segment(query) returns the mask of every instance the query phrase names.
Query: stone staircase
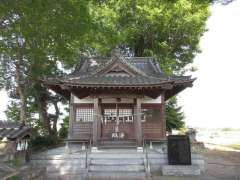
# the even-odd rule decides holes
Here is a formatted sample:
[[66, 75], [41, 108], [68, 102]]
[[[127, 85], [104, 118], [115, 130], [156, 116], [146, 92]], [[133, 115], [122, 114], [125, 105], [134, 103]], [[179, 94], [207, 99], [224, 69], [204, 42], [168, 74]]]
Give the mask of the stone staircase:
[[129, 140], [103, 140], [99, 141], [99, 149], [136, 149], [137, 147], [136, 141], [135, 139]]
[[76, 153], [72, 154], [51, 155], [40, 156], [42, 155], [34, 156], [32, 157], [31, 162], [32, 165], [37, 168], [44, 167], [46, 167], [46, 171], [47, 177], [48, 180], [79, 180], [87, 178], [86, 159], [85, 153]]
[[[31, 163], [35, 168], [33, 169], [39, 169], [42, 167], [46, 167], [46, 175], [48, 180], [66, 180], [105, 179], [103, 180], [110, 179], [146, 179], [146, 163], [145, 154], [136, 150], [136, 148], [120, 149], [99, 149], [98, 151], [89, 153], [86, 159], [86, 151], [82, 151], [81, 146], [77, 146], [71, 146], [71, 151], [66, 151], [65, 147], [61, 147], [53, 149], [48, 150], [40, 153], [34, 154], [31, 159]], [[148, 160], [150, 165], [150, 169], [151, 173], [161, 172], [163, 167], [168, 164], [167, 154], [163, 152], [159, 152], [156, 150], [148, 150]], [[200, 168], [201, 172], [204, 172], [204, 161], [201, 155], [192, 154], [192, 164]]]
[[100, 149], [96, 152], [89, 152], [86, 159], [86, 151], [81, 151], [79, 146], [77, 150], [72, 150], [69, 154], [65, 151], [58, 152], [54, 151], [48, 154], [44, 153], [37, 154], [32, 156], [31, 163], [35, 168], [46, 167], [47, 179], [52, 180], [71, 180], [94, 179], [132, 179], [130, 180], [136, 179], [140, 180], [145, 178], [146, 176], [144, 160], [144, 153], [140, 152], [137, 152], [136, 148], [132, 149]]
[[89, 158], [88, 173], [88, 177], [92, 179], [145, 179], [146, 175], [144, 162], [144, 158], [143, 153], [139, 152], [136, 152], [136, 148], [135, 150], [118, 149], [114, 150], [114, 149], [109, 150], [96, 152], [90, 154]]

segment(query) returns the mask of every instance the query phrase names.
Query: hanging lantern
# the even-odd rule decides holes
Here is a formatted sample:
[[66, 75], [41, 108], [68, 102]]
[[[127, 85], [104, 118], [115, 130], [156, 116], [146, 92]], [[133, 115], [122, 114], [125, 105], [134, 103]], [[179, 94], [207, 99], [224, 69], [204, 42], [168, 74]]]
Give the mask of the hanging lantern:
[[29, 141], [25, 140], [25, 150], [29, 149], [28, 148], [28, 142]]
[[19, 140], [17, 143], [17, 149], [15, 150], [20, 151], [21, 151], [21, 142]]

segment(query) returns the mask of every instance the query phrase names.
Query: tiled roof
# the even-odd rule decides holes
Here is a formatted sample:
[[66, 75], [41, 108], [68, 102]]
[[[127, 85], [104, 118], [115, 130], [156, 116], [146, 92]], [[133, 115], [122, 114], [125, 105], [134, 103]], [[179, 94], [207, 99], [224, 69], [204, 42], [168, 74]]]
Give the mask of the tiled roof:
[[125, 76], [120, 76], [122, 75], [118, 76], [90, 76], [70, 78], [62, 79], [58, 79], [58, 81], [57, 82], [54, 78], [51, 83], [56, 83], [68, 85], [90, 85], [117, 86], [135, 86], [133, 85], [139, 86], [156, 85], [160, 85], [166, 83], [170, 83], [179, 84], [191, 81], [191, 77], [189, 76], [175, 77], [162, 77], [154, 78], [156, 77], [136, 76], [129, 76], [131, 77]]
[[114, 85], [112, 86], [120, 85], [118, 86], [125, 85], [146, 85], [159, 84], [167, 82], [173, 82], [177, 83], [191, 80], [191, 77], [187, 76], [172, 76], [174, 77], [165, 76], [161, 70], [157, 62], [153, 58], [149, 57], [129, 57], [124, 59], [125, 64], [134, 68], [141, 73], [135, 76], [125, 76], [121, 74], [106, 75], [106, 74], [95, 74], [105, 67], [107, 67], [113, 60], [110, 58], [91, 58], [81, 59], [80, 64], [73, 73], [67, 76], [62, 78], [58, 78], [48, 79], [49, 81], [54, 83], [59, 82], [60, 84], [65, 83], [83, 85], [91, 85], [89, 84], [96, 85]]
[[[83, 96], [90, 93], [99, 93], [95, 92], [98, 88], [107, 87], [114, 88], [123, 87], [122, 91], [123, 90], [128, 88], [145, 88], [145, 90], [152, 87], [157, 87], [158, 89], [148, 90], [148, 94], [152, 93], [153, 94], [161, 93], [161, 90], [167, 90], [166, 94], [168, 98], [175, 95], [187, 87], [190, 87], [195, 79], [193, 79], [189, 76], [167, 76], [162, 72], [158, 63], [154, 58], [150, 57], [124, 57], [120, 55], [114, 55], [109, 58], [102, 58], [98, 57], [92, 58], [82, 58], [79, 64], [76, 68], [74, 72], [66, 76], [62, 77], [52, 78], [48, 78], [43, 81], [47, 86], [56, 92], [68, 98], [70, 97], [71, 92], [77, 93], [81, 93]], [[76, 89], [80, 87], [92, 87], [91, 91], [87, 91], [85, 90], [81, 91], [78, 89]]]
[[19, 123], [14, 122], [10, 121], [0, 121], [0, 139], [6, 138], [11, 140], [20, 139], [27, 136], [31, 136], [31, 128], [26, 126]]
[[[145, 72], [143, 73], [149, 76], [159, 77], [160, 76], [164, 76], [164, 75], [160, 68], [158, 64], [153, 58], [149, 57], [126, 57], [124, 62], [140, 71]], [[73, 73], [68, 76], [72, 77], [75, 77], [92, 75], [98, 70], [104, 67], [111, 62], [111, 58], [104, 58], [96, 57], [94, 58], [82, 58], [79, 63], [79, 65], [78, 65]]]

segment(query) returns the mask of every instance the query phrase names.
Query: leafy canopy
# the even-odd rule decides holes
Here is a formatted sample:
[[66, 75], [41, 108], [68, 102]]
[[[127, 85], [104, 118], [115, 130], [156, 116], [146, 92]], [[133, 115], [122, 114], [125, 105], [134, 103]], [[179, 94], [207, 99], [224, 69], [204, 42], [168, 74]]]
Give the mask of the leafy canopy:
[[[194, 57], [200, 50], [198, 45], [200, 38], [205, 31], [205, 24], [209, 14], [209, 0], [126, 0], [122, 1], [116, 0], [84, 0], [80, 1], [70, 0], [41, 0], [37, 1], [23, 0], [1, 0], [0, 5], [0, 51], [1, 55], [0, 68], [0, 86], [5, 88], [19, 99], [17, 93], [20, 86], [27, 101], [27, 111], [39, 112], [41, 114], [40, 122], [51, 117], [48, 115], [44, 117], [50, 104], [56, 107], [56, 102], [62, 101], [41, 87], [39, 80], [45, 76], [49, 76], [63, 74], [62, 69], [59, 64], [63, 65], [63, 68], [72, 68], [79, 59], [79, 55], [109, 55], [112, 48], [118, 46], [127, 53], [133, 56], [152, 56], [157, 59], [163, 71], [168, 74], [182, 74], [187, 70], [186, 66], [192, 63]], [[183, 117], [179, 111], [176, 100], [172, 103], [167, 104], [167, 114], [168, 128], [178, 127], [182, 124], [180, 121]], [[21, 81], [16, 81], [16, 65], [20, 65], [19, 70]], [[19, 106], [13, 102], [12, 108], [15, 112]], [[19, 113], [10, 113], [12, 117], [17, 117]]]
[[176, 0], [172, 1], [166, 0], [161, 1], [157, 0], [140, 0], [142, 1], [130, 0], [121, 1], [115, 0], [108, 1], [94, 1], [91, 3], [92, 7], [90, 11], [95, 23], [100, 26], [99, 31], [96, 35], [97, 40], [92, 43], [93, 47], [98, 49], [102, 53], [109, 53], [112, 48], [117, 45], [122, 45], [129, 48], [134, 52], [135, 56], [153, 56], [157, 58], [163, 70], [168, 74], [177, 73], [184, 73], [185, 66], [193, 62], [193, 58], [200, 50], [198, 45], [201, 36], [205, 31], [205, 23], [209, 15], [209, 1], [205, 0]]

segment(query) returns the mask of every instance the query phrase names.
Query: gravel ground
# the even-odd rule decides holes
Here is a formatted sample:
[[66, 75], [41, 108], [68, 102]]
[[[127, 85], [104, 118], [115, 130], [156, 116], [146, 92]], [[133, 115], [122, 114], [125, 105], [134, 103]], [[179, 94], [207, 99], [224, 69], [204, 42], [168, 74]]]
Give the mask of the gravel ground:
[[240, 152], [229, 151], [211, 150], [207, 149], [201, 152], [205, 160], [206, 166], [206, 170], [205, 174], [202, 175], [197, 177], [172, 177], [162, 176], [155, 174], [153, 175], [152, 180], [240, 180]]

